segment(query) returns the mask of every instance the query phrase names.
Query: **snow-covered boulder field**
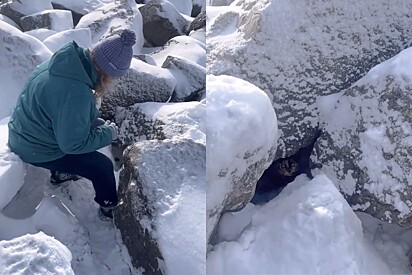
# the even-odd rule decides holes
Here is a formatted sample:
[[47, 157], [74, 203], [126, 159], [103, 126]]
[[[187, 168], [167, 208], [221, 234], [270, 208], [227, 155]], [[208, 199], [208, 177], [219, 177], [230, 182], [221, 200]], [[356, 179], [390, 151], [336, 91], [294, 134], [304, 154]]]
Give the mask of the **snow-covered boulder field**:
[[280, 195], [263, 206], [257, 206], [250, 204], [240, 212], [224, 214], [219, 225], [219, 243], [208, 253], [207, 264], [208, 273], [213, 274], [391, 274], [389, 269], [382, 259], [365, 239], [362, 230], [361, 222], [331, 181], [325, 176], [318, 176], [310, 181], [307, 177], [302, 175], [284, 189]]
[[[235, 76], [248, 81], [265, 91], [271, 98], [273, 106], [278, 115], [280, 138], [276, 158], [289, 156], [313, 142], [319, 122], [316, 100], [320, 96], [337, 93], [344, 89], [348, 88], [365, 74], [374, 66], [392, 57], [407, 46], [412, 36], [412, 17], [408, 15], [412, 7], [412, 2], [408, 0], [397, 1], [395, 6], [384, 0], [348, 1], [334, 0], [330, 1], [266, 0], [236, 0], [230, 6], [210, 20], [207, 32], [208, 73], [216, 75], [224, 74]], [[213, 3], [230, 1], [209, 1]]]
[[327, 98], [319, 102], [325, 130], [315, 145], [315, 149], [312, 159], [316, 165], [321, 166], [319, 173], [324, 173], [336, 183], [354, 209], [366, 212], [379, 219], [407, 227], [412, 227], [412, 176], [411, 172], [412, 166], [412, 118], [411, 114], [412, 98], [412, 48], [408, 48], [397, 55], [373, 68], [368, 74], [357, 82], [335, 99]]
[[277, 128], [276, 114], [266, 94], [254, 85], [240, 79], [229, 76], [219, 76], [207, 75], [207, 107], [206, 116], [207, 156], [206, 160], [207, 174], [206, 182], [207, 188], [207, 236], [208, 242], [214, 231], [222, 213], [229, 211], [239, 211], [250, 201], [254, 194], [257, 181], [273, 160], [276, 150]]
[[[40, 231], [59, 240], [70, 250], [74, 258], [65, 258], [75, 274], [155, 274], [159, 271], [169, 275], [180, 274], [205, 274], [206, 218], [205, 162], [206, 154], [205, 106], [206, 66], [205, 24], [204, 3], [198, 0], [154, 1], [167, 8], [167, 13], [156, 9], [153, 14], [155, 18], [162, 17], [160, 21], [146, 23], [144, 10], [150, 10], [150, 1], [122, 0], [118, 1], [104, 0], [69, 1], [65, 0], [10, 0], [0, 6], [0, 82], [0, 186], [0, 241], [12, 242], [28, 233], [34, 234]], [[131, 68], [125, 76], [115, 81], [100, 101], [102, 117], [115, 121], [120, 127], [120, 147], [111, 146], [121, 159], [123, 150], [128, 144], [125, 165], [120, 177], [119, 192], [124, 202], [116, 213], [116, 223], [120, 230], [111, 225], [101, 224], [97, 216], [97, 204], [93, 201], [94, 193], [91, 183], [85, 178], [65, 186], [49, 190], [49, 171], [24, 164], [7, 149], [7, 121], [26, 80], [34, 68], [66, 44], [74, 40], [81, 47], [92, 47], [98, 42], [126, 28], [135, 31], [137, 38]], [[49, 272], [45, 267], [40, 274], [71, 274], [65, 262], [55, 262], [63, 269]], [[59, 212], [55, 226], [43, 214], [50, 210]], [[17, 257], [7, 256], [2, 263], [12, 266]], [[146, 194], [154, 194], [150, 199], [151, 205], [134, 203], [148, 198]], [[180, 28], [178, 32], [171, 34], [166, 32], [172, 24]], [[153, 36], [163, 42], [153, 47], [149, 42]], [[149, 210], [151, 221], [139, 218]], [[145, 188], [135, 191], [134, 183]], [[110, 154], [110, 148], [103, 148], [104, 153]], [[144, 246], [135, 247], [136, 239]], [[55, 204], [65, 211], [57, 211]], [[46, 203], [52, 197], [56, 202]], [[151, 131], [162, 134], [152, 136]], [[109, 156], [114, 162], [117, 156]], [[30, 252], [30, 248], [25, 247], [24, 251]], [[197, 10], [192, 18], [194, 6]], [[148, 227], [152, 229], [148, 238]], [[145, 172], [148, 177], [140, 178]], [[155, 250], [145, 250], [150, 246]], [[162, 126], [157, 128], [159, 120]], [[58, 225], [67, 227], [67, 231]]]

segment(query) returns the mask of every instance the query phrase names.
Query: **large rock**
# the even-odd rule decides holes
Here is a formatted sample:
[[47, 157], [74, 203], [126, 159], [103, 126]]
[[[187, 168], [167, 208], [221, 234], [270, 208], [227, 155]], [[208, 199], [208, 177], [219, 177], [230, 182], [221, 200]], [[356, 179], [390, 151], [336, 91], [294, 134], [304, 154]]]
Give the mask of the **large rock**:
[[174, 37], [185, 34], [188, 28], [188, 22], [169, 1], [161, 0], [153, 0], [139, 8], [143, 18], [143, 32], [145, 40], [153, 46], [162, 46], [169, 40]]
[[14, 21], [8, 17], [4, 15], [0, 14], [0, 20], [5, 22], [16, 28], [17, 28], [21, 30], [19, 25]]
[[206, 28], [206, 11], [203, 11], [194, 19], [190, 25], [188, 30], [187, 32], [189, 35], [191, 31], [194, 31], [202, 28]]
[[171, 39], [160, 49], [151, 54], [157, 65], [160, 66], [164, 63], [168, 56], [172, 56], [180, 58], [184, 58], [192, 61], [203, 67], [206, 67], [206, 45], [200, 41], [190, 37], [184, 35], [178, 36]]
[[139, 54], [142, 49], [144, 41], [142, 27], [142, 17], [138, 9], [134, 0], [120, 0], [105, 5], [98, 9], [94, 10], [82, 17], [76, 27], [76, 28], [90, 28], [92, 36], [92, 41], [94, 45], [101, 40], [114, 35], [125, 29], [133, 30], [136, 34], [137, 40], [135, 45], [133, 46], [134, 54]]
[[0, 39], [1, 43], [0, 52], [0, 83], [7, 84], [1, 89], [0, 96], [1, 107], [0, 110], [0, 119], [1, 119], [12, 114], [12, 110], [15, 106], [17, 99], [27, 79], [36, 66], [51, 56], [51, 53], [45, 45], [35, 38], [22, 32], [14, 27], [0, 20]]
[[20, 21], [22, 26], [23, 31], [28, 31], [43, 28], [53, 30], [58, 32], [73, 29], [73, 23], [72, 16], [70, 11], [60, 10], [47, 10], [41, 12], [22, 17]]
[[119, 127], [119, 140], [122, 145], [126, 146], [142, 140], [149, 140], [156, 139], [160, 140], [167, 139], [171, 139], [176, 135], [192, 139], [197, 142], [206, 144], [205, 127], [205, 121], [206, 105], [204, 102], [170, 103], [155, 103], [149, 102], [136, 104], [130, 107], [119, 109], [116, 115], [116, 122]]
[[[123, 241], [128, 249], [133, 264], [136, 269], [144, 269], [143, 274], [206, 274], [205, 207], [206, 194], [205, 187], [205, 165], [206, 151], [205, 144], [196, 143], [191, 140], [179, 138], [171, 140], [159, 141], [143, 141], [128, 147], [125, 153], [125, 165], [120, 174], [119, 191], [119, 196], [123, 201], [115, 211], [115, 225], [120, 229]], [[185, 234], [189, 230], [191, 234]]]
[[166, 68], [170, 71], [177, 81], [176, 87], [173, 93], [171, 98], [171, 102], [175, 102], [192, 101], [200, 100], [205, 95], [206, 83], [206, 69], [196, 63], [186, 59], [169, 56], [166, 60], [162, 67], [162, 68]]
[[206, 1], [204, 0], [192, 0], [192, 7], [191, 16], [193, 17], [197, 17], [202, 11], [206, 11]]
[[166, 102], [170, 97], [176, 85], [176, 80], [168, 70], [147, 64], [144, 62], [139, 60], [133, 59], [128, 73], [113, 84], [105, 93], [102, 101], [101, 110], [102, 116], [106, 119], [113, 119], [117, 107], [125, 107], [144, 102]]
[[56, 34], [50, 36], [42, 42], [53, 52], [55, 52], [70, 42], [75, 41], [77, 45], [84, 48], [88, 48], [92, 46], [91, 34], [90, 29], [86, 28], [82, 29], [73, 29], [65, 31], [60, 32]]
[[207, 0], [209, 5], [212, 6], [228, 6], [236, 0]]
[[35, 6], [32, 0], [12, 0], [0, 5], [0, 13], [8, 17], [15, 22], [21, 27], [20, 23], [20, 19], [24, 16], [44, 11], [45, 10], [49, 10], [53, 9], [50, 0], [37, 0]]
[[75, 11], [70, 8], [66, 7], [66, 6], [68, 2], [64, 1], [65, 3], [61, 4], [52, 2], [53, 9], [60, 10], [67, 10], [71, 12], [73, 23], [74, 26], [76, 26], [80, 20], [87, 12], [84, 13], [78, 12]]
[[348, 88], [374, 66], [396, 54], [407, 46], [412, 36], [412, 17], [408, 15], [412, 7], [412, 2], [407, 0], [399, 0], [396, 5], [390, 5], [386, 0], [346, 1], [281, 0], [277, 1], [265, 0], [237, 0], [215, 18], [207, 32], [208, 73], [216, 75], [225, 74], [236, 76], [249, 81], [265, 91], [269, 95], [278, 114], [279, 126], [281, 134], [276, 158], [289, 156], [313, 142], [318, 124], [318, 110], [315, 102], [318, 97], [339, 92], [344, 89]]
[[321, 105], [322, 115], [325, 124], [323, 133], [315, 145], [313, 160], [315, 164], [323, 167], [318, 173], [325, 173], [338, 185], [340, 190], [354, 209], [366, 212], [379, 219], [407, 227], [412, 227], [412, 177], [411, 173], [412, 163], [412, 118], [411, 114], [412, 96], [411, 90], [412, 76], [412, 47], [393, 58], [375, 67], [364, 77], [344, 92], [337, 102], [334, 108], [330, 109], [330, 99], [326, 98]]
[[207, 128], [207, 216], [207, 238], [213, 237], [216, 226], [223, 212], [240, 210], [250, 201], [254, 194], [256, 183], [263, 173], [273, 160], [276, 150], [277, 128], [276, 115], [266, 94], [255, 86], [243, 80], [228, 76], [207, 76], [207, 110], [206, 114]]

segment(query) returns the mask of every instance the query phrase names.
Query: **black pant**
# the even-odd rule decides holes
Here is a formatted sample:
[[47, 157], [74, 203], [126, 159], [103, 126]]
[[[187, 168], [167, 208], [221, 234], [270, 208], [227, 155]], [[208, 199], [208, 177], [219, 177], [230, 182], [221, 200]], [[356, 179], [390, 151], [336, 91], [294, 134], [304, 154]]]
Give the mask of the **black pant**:
[[52, 171], [57, 171], [66, 173], [79, 175], [92, 181], [95, 192], [96, 193], [95, 200], [100, 206], [113, 206], [117, 205], [118, 201], [117, 193], [112, 161], [102, 153], [96, 151], [91, 153], [81, 154], [70, 154], [53, 161], [42, 163], [31, 163], [32, 165], [48, 169]]

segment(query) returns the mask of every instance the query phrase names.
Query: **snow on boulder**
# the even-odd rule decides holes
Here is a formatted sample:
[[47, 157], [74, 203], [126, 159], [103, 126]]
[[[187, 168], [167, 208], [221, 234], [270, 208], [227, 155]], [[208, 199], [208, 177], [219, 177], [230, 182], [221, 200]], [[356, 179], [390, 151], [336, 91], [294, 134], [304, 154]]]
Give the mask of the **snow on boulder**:
[[124, 244], [128, 249], [133, 265], [136, 269], [144, 269], [144, 274], [166, 274], [170, 275], [191, 274], [206, 274], [206, 249], [205, 230], [206, 212], [205, 167], [206, 149], [204, 144], [197, 143], [189, 139], [176, 138], [162, 141], [142, 141], [128, 147], [125, 152], [125, 162], [124, 167], [120, 174], [118, 193], [123, 202], [115, 209], [114, 218], [116, 225], [120, 230]]
[[91, 47], [92, 43], [91, 36], [91, 32], [89, 28], [79, 28], [60, 32], [47, 38], [42, 42], [53, 52], [55, 52], [70, 42], [75, 41], [80, 47], [87, 48]]
[[26, 171], [26, 167], [22, 160], [18, 156], [11, 152], [7, 145], [8, 139], [8, 125], [9, 117], [0, 120], [0, 190], [2, 190], [0, 193], [0, 210], [4, 208], [13, 198], [19, 190], [24, 184], [24, 179]]
[[29, 31], [35, 29], [44, 28], [53, 30], [57, 32], [73, 29], [73, 23], [72, 16], [70, 11], [58, 10], [46, 10], [41, 12], [28, 15], [21, 18], [20, 22], [24, 31]]
[[50, 0], [36, 0], [36, 4], [33, 4], [33, 0], [10, 0], [4, 4], [0, 5], [0, 13], [8, 17], [15, 22], [20, 25], [20, 19], [24, 16], [44, 11], [45, 10], [49, 10], [53, 9]]
[[142, 17], [138, 8], [133, 0], [123, 0], [119, 1], [113, 1], [109, 4], [107, 4], [98, 9], [94, 10], [82, 17], [78, 24], [76, 25], [76, 29], [81, 28], [89, 28], [91, 31], [93, 45], [105, 38], [115, 35], [124, 29], [128, 29], [133, 30], [136, 34], [136, 43], [133, 47], [134, 54], [140, 54], [142, 49], [144, 40], [142, 26]]
[[55, 34], [57, 34], [57, 32], [52, 30], [40, 28], [41, 29], [36, 29], [29, 31], [25, 32], [25, 33], [34, 37], [40, 40], [41, 41], [43, 41], [49, 37]]
[[348, 89], [344, 91], [334, 107], [321, 106], [321, 110], [327, 110], [322, 115], [325, 124], [323, 133], [315, 145], [315, 153], [312, 157], [314, 162], [322, 167], [320, 173], [324, 173], [336, 183], [354, 209], [366, 212], [379, 219], [392, 223], [396, 223], [404, 227], [412, 227], [412, 185], [412, 150], [412, 121], [411, 110], [412, 96], [411, 92], [412, 74], [412, 48], [408, 48], [389, 60], [375, 67], [364, 77]]
[[172, 74], [168, 70], [147, 64], [144, 62], [133, 58], [128, 73], [117, 81], [106, 91], [102, 100], [101, 109], [102, 116], [106, 119], [113, 119], [117, 107], [125, 107], [144, 102], [167, 102], [176, 86], [176, 80]]
[[158, 46], [162, 46], [169, 40], [174, 37], [185, 34], [188, 28], [188, 22], [170, 2], [165, 0], [153, 0], [139, 8], [143, 19], [143, 32], [145, 40], [154, 47]]
[[207, 32], [208, 61], [208, 73], [216, 75], [224, 74], [238, 77], [247, 80], [265, 91], [271, 98], [274, 108], [278, 111], [279, 128], [281, 133], [276, 158], [291, 156], [301, 148], [311, 144], [315, 138], [319, 121], [319, 113], [316, 103], [318, 97], [339, 92], [349, 87], [369, 71], [374, 66], [392, 57], [410, 44], [412, 19], [408, 12], [412, 9], [412, 2], [408, 0], [399, 0], [396, 5], [389, 5], [386, 0], [347, 1], [335, 0], [330, 1], [250, 0], [238, 0], [230, 5], [227, 11], [217, 15]]
[[203, 29], [199, 29], [195, 31], [191, 31], [188, 36], [191, 38], [195, 39], [204, 44], [206, 44], [206, 31], [204, 27]]
[[180, 58], [184, 58], [192, 61], [203, 67], [206, 67], [206, 45], [200, 41], [190, 37], [186, 36], [177, 36], [168, 41], [162, 48], [158, 50], [151, 54], [157, 65], [160, 66], [164, 63], [168, 56], [172, 56]]
[[173, 93], [171, 98], [171, 102], [195, 101], [201, 99], [205, 93], [206, 85], [206, 69], [194, 62], [184, 58], [180, 58], [169, 56], [161, 67], [168, 69], [176, 79], [176, 87]]
[[268, 97], [262, 90], [247, 82], [231, 76], [215, 76], [207, 75], [207, 109], [206, 116], [207, 126], [206, 130], [207, 142], [207, 227], [207, 238], [209, 239], [213, 232], [221, 214], [227, 211], [239, 211], [250, 201], [254, 194], [257, 181], [273, 160], [276, 151], [277, 129], [276, 115]]
[[130, 107], [119, 109], [116, 115], [116, 124], [119, 125], [119, 140], [122, 145], [129, 145], [142, 140], [149, 140], [156, 139], [161, 140], [168, 139], [172, 139], [176, 136], [180, 136], [186, 138], [191, 139], [199, 143], [206, 144], [205, 127], [205, 122], [206, 104], [202, 102], [172, 103], [157, 103], [149, 102], [136, 104]]
[[10, 240], [6, 240], [0, 241], [0, 269], [3, 274], [57, 274], [74, 275], [74, 272], [71, 266], [72, 255], [67, 247], [57, 240], [52, 237], [48, 236], [42, 232], [35, 234], [29, 234]]
[[15, 106], [17, 99], [27, 79], [36, 66], [51, 56], [51, 53], [47, 47], [37, 39], [29, 35], [23, 33], [19, 30], [8, 24], [0, 20], [0, 39], [1, 43], [0, 52], [0, 83], [2, 83], [0, 90], [0, 119], [1, 119], [12, 114], [12, 110]]
[[[223, 241], [215, 246], [207, 256], [207, 269], [209, 274], [390, 274], [390, 270], [369, 243], [364, 239], [361, 222], [331, 181], [326, 176], [317, 176], [311, 182], [304, 176], [300, 176], [285, 188], [280, 195], [263, 206], [252, 206], [254, 211], [248, 209], [245, 213], [229, 213], [221, 218], [227, 232], [232, 226], [233, 230], [239, 232], [238, 236], [232, 236], [232, 240]], [[233, 224], [240, 224], [234, 221], [241, 221], [243, 228], [234, 228]], [[225, 221], [231, 218], [231, 224]], [[233, 214], [239, 216], [234, 219]]]
[[[166, 0], [169, 2], [174, 6], [179, 13], [186, 15], [191, 16], [192, 6], [193, 6], [192, 1], [193, 0]], [[146, 3], [149, 3], [151, 1], [146, 1]], [[150, 0], [152, 1], [154, 0]]]
[[0, 14], [0, 20], [9, 24], [14, 27], [18, 29], [20, 29], [20, 26], [17, 25], [17, 23], [8, 17], [4, 15]]

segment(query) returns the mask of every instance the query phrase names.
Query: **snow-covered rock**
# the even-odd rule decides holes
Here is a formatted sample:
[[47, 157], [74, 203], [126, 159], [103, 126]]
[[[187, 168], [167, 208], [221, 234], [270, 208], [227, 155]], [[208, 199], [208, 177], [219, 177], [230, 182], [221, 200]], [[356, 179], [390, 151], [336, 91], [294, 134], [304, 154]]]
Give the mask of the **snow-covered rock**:
[[48, 236], [42, 232], [35, 234], [29, 234], [10, 240], [6, 240], [0, 241], [0, 269], [3, 274], [58, 274], [73, 275], [75, 274], [71, 266], [72, 255], [67, 247], [53, 237]]
[[143, 32], [145, 40], [153, 46], [162, 46], [169, 40], [174, 37], [185, 34], [188, 28], [188, 22], [170, 2], [166, 0], [153, 0], [139, 8], [143, 19]]
[[177, 138], [172, 140], [139, 142], [128, 147], [125, 152], [125, 165], [120, 174], [119, 187], [119, 196], [123, 201], [115, 211], [115, 223], [121, 232], [123, 241], [128, 249], [133, 264], [136, 269], [144, 269], [146, 274], [168, 274], [172, 275], [189, 274], [206, 274], [206, 249], [205, 230], [206, 212], [205, 167], [206, 150], [205, 145], [194, 142], [189, 139]]
[[28, 15], [21, 18], [20, 20], [23, 31], [29, 31], [35, 29], [44, 28], [53, 30], [57, 32], [73, 29], [73, 21], [72, 16], [70, 11], [58, 10], [46, 10], [41, 12]]
[[189, 27], [188, 32], [189, 33], [192, 31], [197, 30], [202, 28], [206, 28], [206, 13], [207, 12], [203, 11], [193, 20]]
[[411, 92], [412, 72], [412, 48], [408, 48], [393, 58], [375, 67], [364, 77], [348, 89], [344, 91], [334, 107], [331, 102], [325, 99], [326, 103], [320, 102], [321, 110], [325, 110], [321, 117], [325, 124], [323, 133], [315, 146], [314, 162], [323, 166], [319, 173], [324, 173], [336, 183], [354, 209], [366, 212], [379, 219], [407, 227], [412, 227], [412, 185], [412, 150], [412, 121], [411, 110], [412, 96]]
[[317, 176], [311, 182], [304, 176], [299, 176], [295, 181], [287, 186], [280, 195], [266, 204], [262, 207], [250, 205], [243, 212], [235, 213], [229, 213], [222, 217], [220, 228], [225, 238], [209, 252], [207, 259], [207, 269], [209, 274], [392, 274], [382, 259], [364, 238], [360, 221], [331, 181], [326, 176]]
[[20, 29], [20, 26], [14, 21], [8, 17], [4, 15], [0, 14], [0, 20], [5, 22], [11, 25], [16, 28]]
[[41, 41], [43, 41], [49, 37], [55, 34], [57, 34], [57, 32], [53, 30], [40, 28], [41, 29], [36, 29], [29, 31], [25, 32], [25, 33], [34, 37], [40, 40]]
[[113, 119], [117, 107], [125, 107], [144, 102], [167, 102], [176, 86], [176, 80], [172, 74], [168, 70], [147, 64], [144, 62], [139, 60], [133, 59], [128, 73], [113, 84], [105, 93], [102, 101], [101, 110], [102, 116], [106, 119]]
[[194, 62], [186, 59], [169, 56], [166, 60], [162, 66], [162, 68], [167, 68], [172, 74], [176, 80], [176, 86], [171, 98], [171, 102], [195, 101], [201, 99], [205, 95], [206, 83], [206, 69]]
[[75, 1], [71, 0], [51, 0], [52, 5], [58, 5], [65, 8], [76, 12], [80, 14], [86, 14], [94, 10], [98, 9], [102, 7], [106, 4], [113, 3], [113, 0], [86, 0], [78, 1], [80, 0]]
[[191, 31], [188, 36], [191, 38], [195, 39], [204, 44], [206, 44], [206, 31], [204, 27], [203, 29], [199, 29], [195, 31]]
[[263, 173], [273, 160], [276, 151], [277, 129], [276, 115], [268, 97], [264, 92], [255, 86], [238, 78], [227, 76], [213, 76], [207, 75], [207, 110], [206, 114], [207, 158], [207, 235], [208, 241], [222, 213], [226, 211], [239, 211], [252, 199], [255, 189], [256, 183]]
[[236, 0], [205, 0], [208, 1], [208, 5], [213, 6], [228, 6]]
[[205, 123], [206, 104], [202, 102], [172, 103], [157, 103], [150, 102], [146, 103], [139, 103], [127, 108], [119, 108], [116, 117], [116, 124], [119, 125], [119, 140], [122, 145], [129, 145], [142, 140], [149, 140], [156, 139], [160, 140], [167, 139], [173, 139], [173, 137], [178, 136], [194, 140], [196, 142], [206, 144]]
[[24, 16], [44, 11], [45, 10], [49, 10], [53, 9], [50, 0], [37, 0], [34, 6], [32, 0], [11, 0], [0, 6], [0, 13], [10, 18], [20, 26], [20, 19]]
[[90, 28], [92, 37], [92, 42], [94, 44], [103, 39], [114, 35], [125, 29], [133, 30], [136, 34], [136, 44], [133, 46], [134, 54], [138, 54], [141, 53], [144, 41], [142, 26], [142, 16], [134, 1], [135, 0], [122, 0], [120, 1], [113, 1], [109, 4], [107, 4], [98, 9], [94, 10], [82, 17], [76, 27], [76, 29], [81, 28]]
[[166, 0], [169, 2], [176, 8], [176, 10], [182, 14], [186, 15], [191, 16], [192, 6], [193, 8], [192, 0]]
[[53, 52], [55, 52], [70, 42], [75, 41], [80, 47], [87, 48], [91, 47], [92, 43], [91, 36], [91, 32], [89, 28], [78, 28], [60, 32], [47, 38], [42, 42]]
[[29, 35], [23, 33], [14, 27], [0, 20], [0, 39], [1, 43], [0, 52], [0, 83], [2, 83], [0, 90], [0, 102], [1, 106], [0, 111], [0, 119], [10, 115], [16, 103], [18, 97], [29, 76], [36, 66], [51, 56], [51, 53], [47, 47], [37, 39]]
[[22, 160], [18, 156], [11, 152], [7, 145], [8, 139], [8, 128], [7, 124], [9, 120], [9, 117], [0, 120], [0, 189], [2, 190], [0, 193], [0, 210], [4, 208], [13, 198], [22, 186], [23, 186], [26, 168], [26, 167]]
[[200, 41], [196, 39], [184, 35], [178, 36], [171, 39], [160, 49], [149, 55], [156, 61], [156, 63], [159, 67], [163, 64], [168, 56], [172, 56], [180, 58], [184, 58], [192, 61], [198, 64], [203, 67], [206, 67], [206, 45]]
[[399, 0], [396, 5], [389, 5], [386, 0], [311, 1], [281, 0], [277, 1], [267, 0], [237, 0], [228, 7], [225, 12], [219, 13], [212, 22], [207, 34], [208, 60], [208, 73], [217, 75], [222, 74], [232, 75], [247, 80], [262, 89], [271, 97], [274, 108], [278, 111], [279, 128], [281, 134], [276, 158], [289, 156], [313, 142], [318, 124], [318, 111], [315, 99], [321, 96], [336, 93], [351, 86], [374, 66], [392, 57], [408, 45], [412, 36], [412, 18], [408, 15], [412, 7], [412, 2], [407, 0]]

